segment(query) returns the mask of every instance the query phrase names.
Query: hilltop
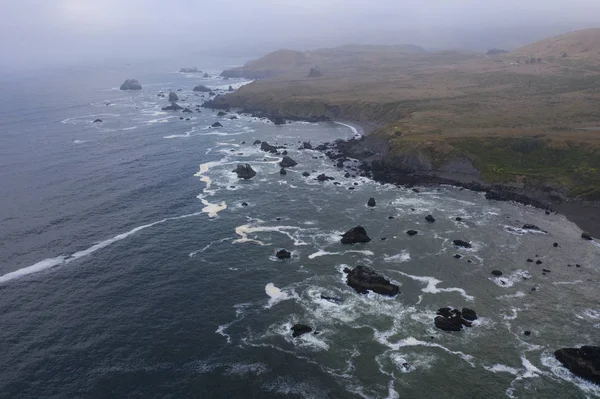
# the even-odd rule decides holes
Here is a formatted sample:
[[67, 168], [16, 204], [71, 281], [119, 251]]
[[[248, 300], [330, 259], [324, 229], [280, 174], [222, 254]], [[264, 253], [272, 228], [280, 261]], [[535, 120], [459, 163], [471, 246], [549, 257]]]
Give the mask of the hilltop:
[[578, 63], [580, 67], [596, 68], [600, 70], [600, 28], [595, 28], [576, 31], [538, 41], [518, 49], [511, 53], [512, 56], [521, 57], [530, 57], [541, 58], [550, 62], [559, 62], [576, 66]]
[[[498, 184], [551, 198], [555, 203], [570, 198], [600, 200], [600, 69], [593, 69], [596, 48], [600, 46], [600, 40], [593, 43], [589, 41], [600, 29], [565, 34], [538, 42], [508, 54], [488, 55], [459, 50], [428, 52], [415, 46], [351, 46], [307, 52], [276, 52], [232, 71], [225, 71], [224, 75], [251, 73], [256, 77], [258, 71], [274, 71], [268, 79], [255, 81], [236, 92], [217, 97], [206, 106], [218, 108], [235, 108], [282, 118], [318, 120], [325, 118], [359, 123], [370, 133], [357, 147], [353, 155], [372, 154], [365, 161], [384, 167], [385, 173], [399, 181], [407, 174], [420, 181], [445, 179], [475, 181], [482, 184]], [[551, 57], [565, 50], [568, 56], [556, 61]], [[533, 65], [518, 61], [520, 57], [537, 59]], [[320, 74], [308, 78], [309, 70], [318, 66]]]

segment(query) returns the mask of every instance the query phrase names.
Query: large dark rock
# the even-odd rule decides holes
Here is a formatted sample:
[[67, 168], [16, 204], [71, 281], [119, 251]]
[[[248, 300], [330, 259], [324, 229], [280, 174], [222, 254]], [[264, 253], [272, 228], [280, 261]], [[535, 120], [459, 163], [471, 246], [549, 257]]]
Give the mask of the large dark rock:
[[120, 90], [141, 90], [142, 86], [138, 80], [134, 79], [128, 79], [121, 85]]
[[286, 175], [287, 173], [287, 171], [283, 168], [281, 168], [280, 171], [280, 175]]
[[350, 287], [354, 288], [357, 293], [366, 294], [369, 290], [382, 295], [393, 296], [399, 294], [399, 287], [383, 277], [373, 270], [364, 266], [358, 266], [347, 273], [347, 283]]
[[284, 167], [282, 168], [292, 167], [298, 165], [296, 164], [298, 163], [288, 156], [284, 156], [282, 160], [279, 162], [279, 166]]
[[314, 78], [323, 76], [322, 75], [322, 73], [318, 68], [314, 68], [314, 67], [310, 69], [308, 76], [309, 77]]
[[367, 206], [370, 207], [375, 207], [376, 205], [376, 200], [372, 197], [368, 199]]
[[291, 327], [292, 335], [294, 337], [298, 337], [304, 334], [310, 333], [313, 329], [310, 327], [306, 325], [301, 324], [297, 324]]
[[253, 145], [257, 145], [261, 144], [261, 140], [255, 140], [253, 143]]
[[265, 141], [261, 143], [261, 150], [275, 154], [277, 153], [278, 149], [283, 148], [285, 147], [280, 147], [272, 146]]
[[95, 123], [102, 123], [103, 121], [104, 120], [97, 118], [99, 119], [96, 119], [92, 122]]
[[356, 226], [348, 231], [342, 235], [341, 243], [345, 244], [364, 243], [372, 241], [368, 236], [364, 227], [360, 226]]
[[224, 126], [219, 122], [216, 122], [212, 124], [211, 127], [215, 128], [222, 127]]
[[491, 273], [492, 275], [497, 276], [498, 276], [498, 277], [503, 275], [502, 271], [498, 270], [493, 270]]
[[426, 221], [430, 223], [431, 223], [435, 222], [435, 218], [431, 215], [427, 215], [425, 218]]
[[271, 121], [276, 125], [285, 125], [286, 123], [285, 119], [278, 117], [274, 117], [276, 118], [270, 118]]
[[301, 147], [299, 148], [302, 149], [309, 149], [309, 150], [313, 149], [313, 146], [308, 142], [303, 142]]
[[235, 170], [232, 172], [237, 173], [238, 177], [238, 178], [249, 179], [253, 178], [256, 174], [256, 172], [252, 169], [251, 165], [246, 163], [247, 164], [239, 164]]
[[[470, 321], [477, 319], [476, 312], [465, 307], [462, 312], [457, 309], [453, 309], [446, 307], [444, 308], [440, 308], [437, 312], [438, 316], [433, 320], [436, 327], [445, 331], [462, 331], [463, 326], [470, 327], [473, 325]], [[462, 313], [466, 310], [466, 314]]]
[[409, 230], [406, 232], [409, 236], [413, 236], [418, 234], [418, 232], [414, 230]]
[[280, 249], [276, 254], [276, 257], [279, 259], [286, 259], [291, 258], [291, 252], [288, 251], [284, 249]]
[[593, 240], [592, 236], [589, 233], [583, 232], [581, 235], [582, 238], [586, 240]]
[[321, 182], [327, 181], [330, 180], [336, 180], [333, 177], [327, 176], [324, 174], [319, 174], [316, 179]]
[[162, 110], [165, 111], [171, 110], [174, 111], [182, 110], [184, 108], [182, 107], [176, 103], [173, 103], [168, 106], [163, 107]]
[[234, 88], [230, 85], [228, 88], [229, 93], [230, 92], [233, 92], [234, 90]]
[[178, 95], [174, 92], [170, 92], [168, 97], [168, 101], [172, 103], [179, 101], [179, 99]]
[[597, 384], [600, 384], [600, 346], [583, 346], [580, 348], [565, 348], [555, 351], [554, 355], [566, 368], [574, 374]]
[[198, 85], [193, 88], [193, 91], [198, 92], [204, 92], [206, 93], [211, 92], [211, 89], [203, 85]]
[[469, 242], [458, 239], [457, 240], [453, 240], [453, 244], [456, 246], [466, 248], [472, 248], [472, 246]]

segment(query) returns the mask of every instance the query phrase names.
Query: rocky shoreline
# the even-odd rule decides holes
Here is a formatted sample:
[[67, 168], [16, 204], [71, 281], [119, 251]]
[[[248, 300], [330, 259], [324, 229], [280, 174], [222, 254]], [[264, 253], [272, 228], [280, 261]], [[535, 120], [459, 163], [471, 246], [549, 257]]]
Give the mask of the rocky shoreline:
[[[448, 185], [484, 193], [487, 200], [510, 201], [543, 209], [546, 213], [557, 212], [562, 214], [593, 237], [600, 237], [600, 203], [589, 202], [567, 197], [550, 187], [532, 188], [525, 188], [501, 184], [491, 184], [481, 181], [479, 169], [475, 168], [469, 159], [465, 158], [452, 161], [440, 168], [434, 168], [428, 160], [419, 153], [395, 155], [391, 153], [385, 140], [369, 134], [379, 126], [374, 122], [350, 120], [342, 123], [353, 126], [359, 133], [358, 137], [323, 144], [313, 148], [322, 152], [335, 162], [338, 167], [344, 167], [345, 160], [349, 158], [356, 159], [360, 162], [360, 174], [371, 178], [378, 182], [398, 185], [411, 188], [417, 186]], [[301, 115], [284, 114], [274, 111], [259, 110], [247, 104], [237, 110], [241, 113], [268, 119], [279, 125], [289, 121], [322, 122], [334, 122], [335, 115], [330, 116], [321, 114]], [[238, 105], [229, 103], [226, 96], [219, 96], [202, 104], [204, 108], [230, 111]]]

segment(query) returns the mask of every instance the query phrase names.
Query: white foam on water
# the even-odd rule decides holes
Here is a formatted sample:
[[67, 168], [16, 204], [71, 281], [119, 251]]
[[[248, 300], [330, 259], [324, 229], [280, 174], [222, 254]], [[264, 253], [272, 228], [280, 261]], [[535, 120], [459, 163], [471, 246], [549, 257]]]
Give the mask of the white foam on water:
[[167, 218], [151, 223], [134, 228], [127, 232], [119, 234], [111, 238], [95, 244], [84, 250], [78, 251], [68, 256], [61, 256], [53, 258], [48, 258], [34, 264], [0, 276], [0, 284], [49, 269], [61, 265], [67, 264], [78, 259], [88, 256], [101, 249], [105, 248], [114, 243], [122, 240], [142, 230], [170, 221], [183, 219], [200, 215], [202, 213], [198, 212], [176, 217]]
[[204, 190], [210, 190], [212, 183], [212, 179], [206, 175], [211, 169], [215, 167], [223, 164], [229, 160], [226, 158], [222, 158], [221, 160], [204, 163], [199, 165], [199, 170], [194, 176], [200, 178], [200, 181], [204, 182], [206, 186]]
[[439, 344], [431, 342], [427, 342], [419, 340], [413, 337], [409, 337], [401, 340], [395, 343], [390, 343], [387, 338], [389, 333], [383, 333], [377, 332], [373, 335], [375, 335], [376, 340], [382, 344], [387, 346], [394, 350], [398, 351], [400, 348], [409, 347], [421, 346], [441, 349], [446, 352], [458, 356], [473, 367], [475, 367], [474, 362], [474, 357], [470, 355], [464, 353], [460, 351], [453, 351]]
[[197, 196], [201, 201], [204, 206], [202, 209], [202, 212], [207, 214], [210, 218], [214, 218], [218, 216], [218, 213], [226, 209], [227, 209], [227, 205], [225, 201], [222, 201], [218, 203], [212, 203], [204, 199], [202, 195]]
[[402, 250], [402, 252], [398, 254], [391, 256], [389, 256], [385, 255], [384, 260], [385, 262], [398, 263], [403, 263], [408, 261], [411, 259], [410, 254], [407, 250]]
[[254, 363], [250, 364], [240, 363], [235, 363], [227, 365], [227, 369], [224, 374], [229, 375], [243, 376], [249, 374], [260, 375], [265, 373], [269, 371], [268, 366], [262, 363]]
[[504, 295], [497, 297], [497, 299], [510, 299], [521, 298], [526, 296], [524, 292], [522, 291], [518, 291], [518, 292], [514, 294], [510, 294]]
[[224, 239], [215, 240], [211, 242], [207, 245], [201, 249], [196, 251], [191, 252], [188, 256], [191, 257], [193, 257], [200, 253], [204, 252], [213, 246], [213, 245], [225, 242], [232, 239], [233, 238], [222, 238]]
[[293, 242], [295, 246], [302, 246], [308, 244], [287, 231], [289, 230], [294, 231], [301, 231], [302, 228], [294, 226], [262, 226], [263, 221], [257, 220], [257, 222], [239, 226], [235, 228], [235, 233], [242, 238], [233, 241], [234, 244], [250, 242], [260, 245], [266, 245], [265, 243], [256, 239], [247, 238], [249, 234], [261, 232], [277, 232], [288, 236]]
[[227, 343], [230, 344], [231, 342], [231, 336], [225, 332], [226, 329], [231, 326], [232, 323], [226, 323], [228, 324], [219, 325], [216, 331], [214, 332], [226, 338]]
[[357, 128], [351, 125], [336, 121], [335, 124], [338, 124], [349, 128], [353, 133], [356, 138], [361, 137], [361, 134], [359, 133]]
[[485, 369], [494, 373], [508, 373], [517, 376], [519, 375], [520, 371], [519, 369], [500, 364], [495, 364], [492, 366], [483, 366], [484, 368]]
[[262, 385], [262, 388], [270, 392], [273, 392], [282, 395], [298, 397], [306, 399], [321, 399], [326, 398], [328, 394], [319, 389], [313, 384], [309, 382], [298, 382], [288, 377], [277, 377], [275, 381], [267, 382]]
[[281, 290], [281, 289], [277, 287], [272, 283], [268, 283], [265, 287], [265, 292], [270, 298], [268, 304], [265, 308], [270, 308], [280, 302], [291, 298], [290, 294]]
[[530, 229], [525, 229], [508, 225], [503, 225], [504, 230], [511, 234], [521, 236], [528, 234], [531, 234], [546, 235], [547, 233], [543, 231]]
[[489, 280], [493, 282], [500, 287], [509, 288], [507, 287], [512, 287], [517, 283], [531, 278], [530, 273], [525, 270], [519, 269], [509, 274], [511, 275], [506, 275], [498, 277], [490, 277]]
[[138, 128], [140, 126], [133, 126], [131, 127], [119, 129], [122, 131], [128, 131], [133, 130]]
[[165, 136], [163, 138], [167, 139], [178, 138], [187, 138], [191, 137], [192, 133], [196, 132], [195, 131], [195, 127], [194, 126], [191, 130], [187, 131], [183, 134], [177, 134]]
[[425, 276], [416, 276], [405, 273], [400, 271], [394, 270], [394, 272], [398, 273], [404, 276], [427, 284], [426, 287], [421, 290], [422, 292], [432, 294], [436, 294], [444, 292], [457, 292], [461, 294], [466, 300], [473, 301], [475, 298], [472, 296], [467, 294], [465, 290], [461, 288], [454, 287], [446, 288], [438, 288], [437, 285], [443, 282], [433, 277]]
[[572, 282], [566, 281], [554, 282], [551, 284], [556, 285], [574, 285], [583, 283], [583, 281], [581, 280], [577, 280]]
[[542, 365], [550, 369], [553, 375], [565, 381], [575, 385], [587, 395], [590, 395], [600, 397], [600, 385], [595, 384], [574, 375], [555, 358], [553, 354], [544, 351], [541, 356], [541, 361]]
[[342, 255], [350, 253], [359, 253], [368, 256], [372, 256], [375, 254], [371, 251], [367, 250], [351, 250], [340, 252], [330, 252], [322, 250], [320, 250], [308, 256], [309, 259], [316, 259], [314, 258], [330, 255]]
[[503, 317], [504, 320], [515, 320], [518, 316], [518, 312], [522, 310], [523, 309], [515, 308], [514, 307], [510, 309], [511, 314], [504, 314]]
[[600, 320], [600, 310], [592, 309], [587, 308], [589, 309], [586, 309], [582, 312], [578, 314], [577, 315], [578, 318], [582, 319], [586, 318], [596, 320]]
[[73, 140], [72, 143], [75, 144], [81, 144], [86, 142], [87, 141], [79, 140]]

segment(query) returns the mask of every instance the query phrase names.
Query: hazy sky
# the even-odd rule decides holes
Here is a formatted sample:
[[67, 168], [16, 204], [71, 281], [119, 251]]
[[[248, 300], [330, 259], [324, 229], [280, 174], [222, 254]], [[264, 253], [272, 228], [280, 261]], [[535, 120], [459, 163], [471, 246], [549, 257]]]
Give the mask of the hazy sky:
[[251, 54], [283, 47], [302, 48], [322, 47], [354, 42], [367, 43], [412, 43], [431, 48], [464, 47], [482, 50], [493, 46], [514, 47], [542, 37], [580, 28], [600, 26], [600, 0], [13, 0], [0, 0], [0, 65], [36, 65], [77, 63], [102, 59], [156, 56], [215, 49]]

